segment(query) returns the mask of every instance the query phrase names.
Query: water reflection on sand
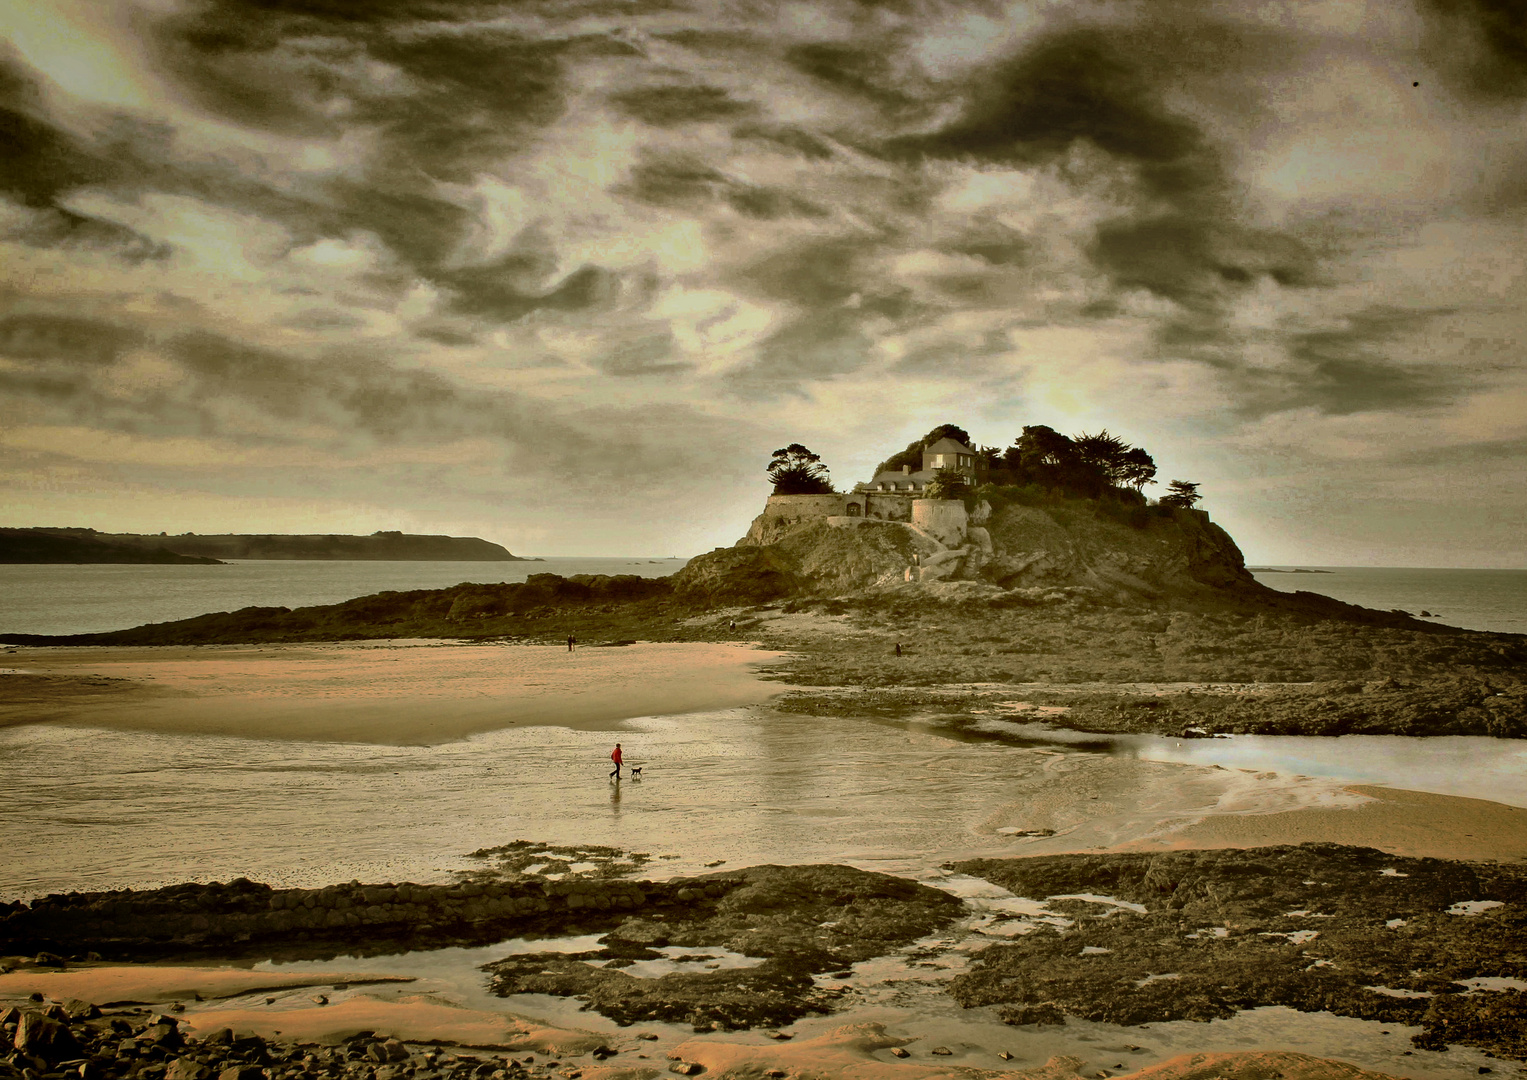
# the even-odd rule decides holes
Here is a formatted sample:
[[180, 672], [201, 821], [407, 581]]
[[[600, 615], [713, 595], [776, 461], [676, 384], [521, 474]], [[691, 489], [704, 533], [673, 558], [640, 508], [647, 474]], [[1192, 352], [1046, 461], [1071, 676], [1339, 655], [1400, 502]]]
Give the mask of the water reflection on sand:
[[1241, 735], [1201, 738], [1143, 735], [1099, 735], [1054, 728], [1046, 724], [986, 719], [978, 727], [1015, 745], [1035, 747], [1049, 745], [1070, 750], [1095, 752], [1141, 760], [1332, 778], [1355, 783], [1375, 783], [1403, 789], [1494, 801], [1512, 806], [1527, 807], [1527, 740], [1466, 736], [1411, 737], [1382, 735], [1310, 736], [1271, 736]]
[[[696, 871], [720, 858], [733, 866], [772, 862], [848, 861], [903, 872], [964, 855], [1014, 853], [1031, 841], [1010, 834], [1016, 829], [1055, 830], [1073, 843], [1099, 847], [1148, 831], [1162, 820], [1217, 809], [1286, 809], [1344, 797], [1330, 781], [1264, 781], [1245, 774], [952, 738], [932, 728], [845, 718], [829, 720], [751, 708], [634, 720], [619, 734], [552, 727], [508, 729], [429, 747], [312, 743], [34, 725], [0, 730], [0, 774], [11, 846], [0, 872], [0, 897], [246, 876], [280, 886], [350, 880], [437, 880], [473, 864], [464, 853], [520, 838], [563, 844], [604, 844], [652, 854], [654, 873]], [[617, 737], [626, 745], [628, 761], [645, 765], [643, 780], [609, 783], [607, 753]]]

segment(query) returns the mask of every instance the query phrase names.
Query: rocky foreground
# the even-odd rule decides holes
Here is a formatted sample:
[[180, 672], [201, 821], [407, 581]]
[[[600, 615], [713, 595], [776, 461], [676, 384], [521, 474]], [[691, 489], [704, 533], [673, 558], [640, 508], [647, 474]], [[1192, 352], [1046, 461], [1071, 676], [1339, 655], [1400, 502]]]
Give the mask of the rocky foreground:
[[[902, 879], [840, 866], [764, 867], [662, 883], [591, 879], [280, 890], [244, 882], [153, 891], [55, 896], [12, 907], [0, 925], [0, 950], [14, 954], [49, 944], [82, 959], [318, 958], [601, 932], [598, 947], [580, 953], [518, 952], [483, 967], [491, 989], [500, 994], [537, 993], [570, 997], [620, 1024], [683, 1022], [705, 1032], [777, 1026], [836, 1009], [852, 990], [853, 964], [901, 950], [923, 957], [951, 947], [949, 928], [991, 940], [946, 989], [964, 1007], [990, 1006], [1010, 1025], [1065, 1024], [1067, 1016], [1128, 1026], [1174, 1020], [1212, 1020], [1269, 1004], [1414, 1027], [1417, 1048], [1475, 1047], [1495, 1056], [1527, 1061], [1527, 868], [1394, 856], [1370, 849], [1308, 843], [1297, 847], [980, 860], [948, 866], [1042, 905], [980, 920], [951, 894]], [[403, 1050], [362, 1043], [336, 1057], [242, 1040], [187, 1049], [171, 1018], [103, 1020], [86, 1004], [8, 1014], [17, 1054], [11, 1065], [43, 1076], [94, 1061], [80, 1076], [205, 1080], [198, 1068], [279, 1067], [272, 1080], [338, 1075], [392, 1063]], [[754, 959], [753, 965], [637, 978], [623, 969], [675, 945], [699, 960], [720, 949]], [[412, 1061], [415, 1074], [487, 1077], [512, 1063], [471, 1063]], [[76, 961], [44, 951], [33, 962], [62, 966]], [[170, 1075], [174, 1058], [194, 1058]]]
[[[105, 1014], [92, 1003], [75, 1000], [32, 1008], [9, 1008], [0, 1013], [0, 1027], [14, 1051], [0, 1062], [0, 1077], [17, 1080], [332, 1080], [503, 1080], [557, 1075], [566, 1080], [579, 1074], [550, 1056], [450, 1052], [434, 1046], [411, 1046], [395, 1039], [361, 1033], [338, 1046], [238, 1035], [226, 1027], [199, 1038], [182, 1032], [177, 1016], [140, 1009], [116, 1009]], [[615, 1050], [600, 1046], [588, 1055], [591, 1064], [615, 1056]]]
[[[0, 952], [114, 960], [252, 957], [320, 959], [489, 943], [510, 939], [607, 932], [604, 947], [585, 954], [530, 953], [491, 967], [497, 993], [535, 992], [578, 997], [619, 1023], [652, 1020], [693, 1023], [707, 1029], [786, 1023], [809, 1013], [831, 1011], [834, 993], [818, 988], [812, 978], [894, 950], [951, 922], [961, 911], [960, 902], [946, 893], [899, 878], [838, 866], [762, 867], [726, 874], [661, 882], [590, 879], [469, 882], [451, 886], [350, 884], [311, 890], [279, 890], [247, 881], [136, 892], [54, 895], [0, 910]], [[656, 980], [636, 980], [619, 969], [636, 960], [658, 958], [654, 944], [733, 950], [762, 961], [744, 969], [671, 974]]]

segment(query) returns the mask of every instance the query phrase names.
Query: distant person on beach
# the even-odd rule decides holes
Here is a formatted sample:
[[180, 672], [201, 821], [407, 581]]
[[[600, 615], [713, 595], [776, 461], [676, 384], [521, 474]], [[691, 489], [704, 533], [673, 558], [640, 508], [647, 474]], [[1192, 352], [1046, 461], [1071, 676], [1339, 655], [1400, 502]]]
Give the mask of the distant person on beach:
[[619, 779], [623, 758], [621, 744], [617, 743], [611, 755], [611, 759], [614, 763], [614, 770], [610, 773], [610, 777], [614, 779]]
[[895, 655], [899, 657], [902, 655], [902, 646], [898, 641], [895, 645]]
[[574, 650], [576, 639], [573, 635], [569, 635], [567, 639], [567, 648], [569, 652], [575, 651]]

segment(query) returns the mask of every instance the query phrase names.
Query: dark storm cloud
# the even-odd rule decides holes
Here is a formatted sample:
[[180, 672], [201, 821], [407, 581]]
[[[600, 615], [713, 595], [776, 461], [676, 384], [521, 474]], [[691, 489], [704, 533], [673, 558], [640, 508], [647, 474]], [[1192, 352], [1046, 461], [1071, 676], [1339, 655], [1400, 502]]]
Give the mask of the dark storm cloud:
[[1011, 352], [1011, 343], [1005, 334], [999, 331], [987, 331], [978, 344], [962, 343], [923, 346], [909, 351], [891, 369], [894, 373], [925, 377], [948, 376], [966, 378], [987, 366], [983, 361], [995, 361]]
[[1221, 326], [1195, 326], [1181, 321], [1168, 325], [1159, 336], [1164, 354], [1198, 360], [1214, 370], [1236, 399], [1236, 412], [1253, 418], [1299, 409], [1311, 409], [1321, 414], [1339, 416], [1372, 412], [1403, 412], [1431, 409], [1456, 400], [1467, 389], [1457, 370], [1451, 367], [1399, 361], [1390, 356], [1409, 339], [1453, 311], [1446, 309], [1403, 310], [1376, 306], [1347, 315], [1340, 327], [1280, 335], [1277, 342], [1287, 361], [1274, 367], [1249, 365], [1241, 356], [1247, 342], [1228, 339]]
[[[0, 319], [0, 400], [16, 415], [78, 423], [138, 435], [215, 437], [250, 445], [290, 444], [281, 425], [306, 428], [301, 441], [340, 454], [357, 436], [388, 446], [432, 445], [467, 438], [488, 438], [521, 458], [525, 470], [572, 470], [590, 477], [609, 477], [642, 466], [655, 475], [687, 466], [670, 452], [656, 453], [639, 411], [606, 410], [596, 432], [512, 392], [470, 387], [432, 371], [409, 369], [368, 356], [331, 351], [318, 356], [296, 355], [202, 331], [178, 334], [157, 342], [136, 329], [103, 320], [54, 314], [18, 313]], [[639, 339], [603, 358], [606, 372], [620, 376], [664, 374], [688, 366], [669, 361], [673, 343], [665, 334]], [[116, 381], [116, 371], [129, 351], [142, 346], [172, 367], [174, 375], [141, 385]]]
[[698, 208], [718, 197], [730, 184], [725, 175], [696, 156], [683, 154], [648, 152], [633, 168], [627, 181], [615, 191], [654, 206], [669, 208]]
[[670, 127], [688, 123], [712, 122], [737, 118], [752, 111], [753, 105], [733, 99], [724, 89], [707, 86], [659, 86], [633, 90], [613, 96], [611, 100], [625, 113], [653, 126]]
[[127, 351], [142, 343], [143, 335], [134, 329], [95, 319], [53, 314], [15, 314], [0, 319], [0, 356], [26, 361], [60, 361], [73, 365], [99, 366], [113, 363]]
[[817, 241], [775, 251], [735, 274], [731, 282], [734, 288], [767, 300], [788, 302], [797, 312], [760, 343], [755, 361], [732, 374], [733, 389], [745, 396], [771, 397], [794, 391], [801, 382], [854, 372], [867, 364], [876, 339], [866, 328], [870, 322], [884, 327], [911, 321], [921, 312], [904, 286], [879, 280], [871, 268], [875, 255], [882, 250], [883, 240], [867, 237]]
[[35, 211], [29, 219], [15, 227], [8, 237], [33, 247], [97, 250], [133, 263], [167, 258], [172, 249], [118, 223], [72, 210], [59, 204], [73, 192], [96, 185], [107, 186], [135, 183], [142, 170], [128, 144], [135, 133], [131, 124], [108, 125], [102, 144], [91, 144], [56, 125], [48, 118], [38, 77], [14, 56], [0, 51], [0, 174], [0, 192]]
[[240, 343], [211, 333], [197, 332], [173, 339], [165, 349], [189, 378], [193, 399], [241, 402], [277, 419], [327, 422], [389, 442], [424, 434], [449, 438], [501, 424], [505, 435], [527, 423], [508, 399], [496, 400], [486, 416], [480, 403], [469, 400], [453, 383], [431, 372], [401, 370], [385, 364], [333, 357], [313, 361]]
[[801, 72], [835, 89], [868, 99], [889, 110], [903, 109], [917, 103], [900, 85], [904, 78], [892, 69], [885, 50], [834, 42], [830, 43], [810, 43], [792, 47], [785, 52], [785, 60]]
[[1430, 48], [1438, 64], [1456, 82], [1473, 94], [1483, 98], [1527, 98], [1527, 6], [1519, 0], [1424, 0], [1423, 6], [1432, 16], [1435, 22]]
[[775, 220], [788, 217], [823, 218], [828, 217], [828, 210], [789, 191], [776, 187], [734, 185], [726, 194], [727, 202], [738, 212], [748, 217], [761, 220]]
[[1405, 449], [1388, 459], [1398, 464], [1438, 467], [1473, 468], [1489, 471], [1506, 465], [1519, 480], [1521, 475], [1520, 463], [1527, 459], [1527, 438], [1509, 438], [1467, 442], [1446, 446], [1429, 446], [1422, 449]]
[[863, 366], [874, 341], [863, 330], [858, 312], [842, 308], [825, 308], [797, 317], [767, 337], [760, 345], [756, 362], [733, 375], [734, 388], [746, 396], [766, 398], [797, 391], [806, 382], [854, 372]]
[[[964, 90], [961, 111], [951, 122], [932, 132], [889, 140], [885, 151], [897, 159], [938, 158], [1030, 166], [1061, 162], [1064, 170], [1100, 169], [1098, 176], [1072, 175], [1078, 181], [1104, 178], [1135, 204], [1127, 213], [1101, 224], [1088, 250], [1092, 263], [1122, 289], [1142, 288], [1185, 306], [1212, 311], [1225, 297], [1265, 276], [1287, 287], [1316, 283], [1315, 257], [1293, 236], [1248, 227], [1237, 220], [1235, 190], [1220, 149], [1193, 120], [1167, 107], [1163, 92], [1173, 81], [1160, 53], [1163, 43], [1135, 30], [1081, 26], [1044, 35], [1016, 55], [977, 73]], [[1185, 66], [1223, 67], [1223, 54], [1232, 51], [1225, 28], [1194, 26], [1181, 35], [1178, 54]], [[1104, 161], [1081, 165], [1067, 156], [1079, 143], [1103, 152]]]
[[1134, 164], [1147, 191], [1178, 200], [1218, 188], [1224, 182], [1220, 161], [1195, 124], [1164, 109], [1155, 86], [1111, 30], [1083, 26], [1044, 37], [1012, 59], [981, 72], [968, 89], [964, 107], [957, 119], [935, 132], [892, 140], [886, 149], [899, 156], [916, 155], [1033, 165], [1055, 160], [1079, 140], [1088, 141], [1111, 156]]
[[783, 149], [810, 160], [821, 160], [831, 158], [834, 152], [830, 145], [818, 137], [797, 127], [782, 125], [750, 124], [737, 125], [732, 132], [734, 139], [764, 142], [774, 149]]
[[670, 333], [661, 333], [620, 344], [597, 359], [594, 365], [606, 374], [618, 377], [629, 377], [674, 374], [690, 370], [692, 366], [688, 363], [671, 359], [677, 350], [675, 341]]
[[877, 245], [872, 241], [846, 239], [819, 241], [781, 249], [755, 262], [739, 275], [739, 281], [753, 292], [769, 298], [812, 307], [841, 305], [858, 291], [863, 262], [875, 251]]
[[545, 269], [542, 260], [532, 255], [511, 255], [490, 265], [435, 273], [432, 277], [451, 291], [449, 307], [457, 313], [484, 317], [496, 322], [511, 322], [535, 310], [578, 311], [596, 307], [614, 296], [620, 284], [616, 275], [598, 266], [583, 266], [543, 292], [534, 291], [534, 283], [543, 277]]
[[1314, 257], [1304, 245], [1292, 237], [1183, 214], [1169, 214], [1141, 219], [1118, 219], [1101, 224], [1089, 252], [1094, 262], [1120, 286], [1144, 288], [1187, 307], [1212, 306], [1227, 289], [1248, 286], [1264, 275], [1285, 286], [1308, 286], [1318, 281]]
[[477, 27], [468, 32], [432, 19], [469, 17], [486, 5], [403, 4], [357, 5], [354, 13], [337, 11], [334, 5], [259, 4], [241, 0], [214, 0], [153, 24], [159, 65], [205, 107], [236, 122], [289, 135], [337, 134], [344, 126], [365, 125], [381, 137], [383, 166], [457, 180], [522, 145], [527, 132], [554, 122], [563, 109], [563, 58], [572, 52], [599, 48], [630, 52], [630, 46], [604, 38], [536, 40], [502, 29]]
[[784, 188], [744, 183], [730, 178], [695, 155], [649, 152], [633, 167], [627, 180], [615, 192], [652, 206], [697, 212], [721, 201], [743, 216], [760, 220], [775, 220], [788, 217], [823, 218], [829, 213], [824, 207]]
[[47, 119], [38, 80], [13, 56], [0, 50], [0, 172], [0, 188], [30, 207], [49, 207], [61, 195], [79, 187], [115, 179], [120, 173], [110, 160], [97, 155]]
[[107, 252], [130, 264], [167, 260], [173, 252], [171, 246], [154, 240], [118, 223], [60, 208], [49, 208], [37, 213], [34, 218], [15, 230], [10, 237], [32, 247], [45, 248], [86, 249]]
[[46, 313], [19, 313], [0, 318], [0, 358], [9, 362], [0, 367], [0, 402], [8, 397], [17, 403], [38, 402], [53, 408], [60, 408], [72, 416], [91, 416], [98, 411], [87, 404], [95, 395], [93, 379], [100, 369], [108, 368], [144, 339], [136, 330], [102, 320]]
[[1429, 407], [1452, 401], [1460, 390], [1456, 371], [1398, 363], [1383, 356], [1385, 348], [1451, 311], [1404, 311], [1375, 307], [1348, 317], [1345, 328], [1295, 334], [1287, 349], [1298, 373], [1298, 386], [1290, 389], [1288, 408], [1310, 406], [1328, 414], [1343, 415], [1360, 412], [1403, 410]]
[[[247, 177], [210, 175], [182, 178], [212, 197], [277, 219], [303, 237], [338, 236], [357, 229], [376, 233], [411, 271], [455, 290], [465, 308], [510, 319], [542, 305], [543, 297], [516, 295], [497, 267], [457, 274], [445, 269], [473, 220], [472, 213], [438, 196], [439, 181], [470, 182], [482, 170], [520, 151], [536, 132], [558, 120], [564, 106], [564, 58], [598, 51], [629, 52], [630, 47], [603, 37], [537, 40], [498, 28], [458, 28], [438, 20], [466, 18], [489, 8], [482, 4], [400, 3], [354, 6], [217, 0], [155, 24], [159, 66], [204, 106], [238, 123], [287, 134], [339, 134], [342, 130], [365, 129], [375, 148], [367, 164], [300, 194], [264, 188]], [[551, 303], [571, 302], [571, 291]]]

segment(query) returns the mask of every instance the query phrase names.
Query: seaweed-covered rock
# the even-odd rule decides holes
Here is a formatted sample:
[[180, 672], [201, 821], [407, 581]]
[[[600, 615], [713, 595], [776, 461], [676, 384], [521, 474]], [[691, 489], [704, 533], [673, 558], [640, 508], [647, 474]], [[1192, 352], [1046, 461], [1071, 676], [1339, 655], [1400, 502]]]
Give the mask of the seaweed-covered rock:
[[953, 979], [948, 990], [963, 1006], [999, 1005], [1009, 1023], [1035, 1023], [1052, 1008], [1083, 1019], [1123, 1024], [1225, 1018], [1242, 1009], [1273, 1005], [1423, 1027], [1416, 1045], [1468, 1044], [1506, 1056], [1527, 1057], [1521, 1026], [1523, 999], [1517, 992], [1465, 992], [1467, 980], [1527, 977], [1527, 868], [1396, 857], [1373, 849], [1310, 843], [1296, 847], [971, 861], [955, 867], [1032, 899], [1102, 895], [1123, 904], [1078, 901], [1052, 902], [1051, 909], [1071, 920], [1065, 927], [1037, 923], [1029, 935], [985, 949], [969, 971]]
[[[961, 902], [945, 893], [902, 879], [841, 866], [820, 865], [795, 867], [762, 866], [730, 874], [668, 884], [679, 903], [661, 915], [644, 915], [626, 921], [602, 939], [603, 949], [579, 954], [539, 953], [513, 956], [486, 966], [496, 994], [539, 993], [579, 997], [593, 1009], [621, 1024], [663, 1020], [737, 1028], [788, 1023], [808, 1013], [829, 1011], [840, 991], [818, 988], [811, 976], [885, 953], [935, 931], [956, 917]], [[693, 962], [715, 959], [706, 949], [726, 950], [762, 961], [754, 966], [669, 972], [655, 978], [642, 978], [625, 970], [633, 961], [659, 958], [653, 947], [679, 946]]]

